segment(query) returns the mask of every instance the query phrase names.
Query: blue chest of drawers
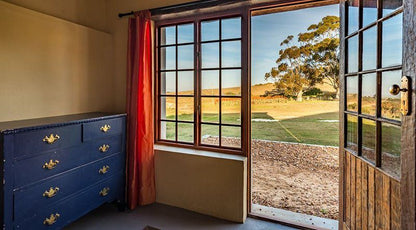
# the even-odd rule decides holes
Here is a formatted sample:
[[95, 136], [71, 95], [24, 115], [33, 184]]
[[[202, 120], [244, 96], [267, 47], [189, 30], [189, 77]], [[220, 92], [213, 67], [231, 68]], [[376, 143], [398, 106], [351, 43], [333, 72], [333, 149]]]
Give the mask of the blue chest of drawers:
[[124, 204], [125, 192], [125, 135], [126, 118], [124, 114], [86, 113], [82, 114], [18, 121], [0, 122], [0, 150], [3, 160], [0, 172], [3, 179], [3, 185], [0, 195], [1, 212], [3, 229], [60, 229], [104, 203], [116, 201]]

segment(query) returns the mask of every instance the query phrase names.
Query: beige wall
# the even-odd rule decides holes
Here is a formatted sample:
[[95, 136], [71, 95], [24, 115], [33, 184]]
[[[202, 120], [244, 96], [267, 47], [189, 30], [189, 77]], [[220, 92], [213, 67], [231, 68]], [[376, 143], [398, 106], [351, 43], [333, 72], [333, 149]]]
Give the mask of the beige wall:
[[156, 187], [156, 196], [157, 202], [174, 206], [228, 220], [236, 222], [244, 222], [246, 217], [246, 189], [247, 191], [246, 177], [247, 173], [245, 157], [203, 152], [194, 153], [192, 150], [183, 150], [178, 153], [176, 148], [173, 152], [171, 147], [157, 146], [155, 153]]
[[[14, 120], [95, 111], [112, 111], [115, 99], [111, 92], [112, 78], [112, 38], [110, 34], [31, 10], [0, 0], [0, 68], [1, 72], [0, 79], [0, 121]], [[97, 23], [99, 28], [103, 23]]]

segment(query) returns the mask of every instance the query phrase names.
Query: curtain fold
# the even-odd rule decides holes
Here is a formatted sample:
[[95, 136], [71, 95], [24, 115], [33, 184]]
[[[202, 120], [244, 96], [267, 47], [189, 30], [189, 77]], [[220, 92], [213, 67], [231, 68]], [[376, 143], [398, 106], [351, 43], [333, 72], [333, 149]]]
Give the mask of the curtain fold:
[[145, 205], [155, 202], [154, 153], [153, 109], [152, 104], [152, 63], [153, 59], [152, 52], [152, 25], [150, 12], [146, 10], [135, 13], [134, 17], [129, 19], [127, 60], [127, 124], [127, 200], [129, 208], [133, 209], [138, 205]]

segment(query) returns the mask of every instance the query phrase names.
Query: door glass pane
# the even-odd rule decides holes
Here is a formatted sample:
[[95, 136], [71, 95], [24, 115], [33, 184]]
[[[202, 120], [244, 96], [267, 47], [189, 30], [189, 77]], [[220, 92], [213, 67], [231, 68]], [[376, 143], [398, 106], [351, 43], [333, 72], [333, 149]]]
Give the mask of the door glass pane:
[[160, 48], [160, 69], [163, 70], [175, 70], [176, 68], [176, 48], [174, 47], [164, 47]]
[[364, 114], [376, 116], [376, 99], [377, 85], [376, 76], [375, 72], [370, 74], [364, 74], [362, 77], [362, 100], [361, 98], [362, 104], [361, 102], [362, 108], [361, 113]]
[[176, 118], [176, 101], [175, 97], [165, 97], [163, 96], [160, 98], [161, 102], [160, 106], [161, 112], [161, 119], [170, 120], [175, 120]]
[[358, 136], [357, 128], [358, 122], [358, 118], [355, 116], [351, 115], [347, 115], [347, 130], [346, 147], [356, 152], [357, 154], [358, 150], [357, 146]]
[[221, 21], [222, 29], [222, 35], [221, 39], [227, 39], [240, 38], [241, 36], [241, 18], [239, 17], [237, 18], [224, 19]]
[[221, 84], [222, 86], [222, 95], [229, 96], [237, 96], [241, 95], [241, 70], [222, 70]]
[[347, 40], [348, 46], [348, 68], [347, 72], [350, 73], [354, 72], [358, 72], [358, 36], [353, 36], [355, 37], [352, 37]]
[[226, 124], [236, 124], [240, 125], [241, 123], [241, 99], [239, 98], [223, 98], [221, 99], [222, 107], [221, 112], [222, 116], [221, 119], [221, 123]]
[[402, 29], [402, 25], [403, 15], [402, 13], [394, 17], [383, 22], [382, 43], [382, 66], [384, 67], [398, 65], [402, 65], [402, 36], [403, 38]]
[[161, 27], [160, 30], [161, 35], [160, 36], [160, 45], [168, 45], [175, 44], [176, 42], [176, 28], [175, 26], [171, 26], [169, 27]]
[[183, 142], [193, 143], [194, 141], [194, 124], [186, 123], [178, 123], [178, 141]]
[[164, 140], [175, 140], [175, 123], [173, 122], [169, 122], [161, 121], [160, 128], [160, 138]]
[[221, 145], [224, 146], [228, 147], [241, 148], [241, 129], [240, 127], [222, 126], [221, 127]]
[[201, 127], [201, 142], [202, 144], [215, 145], [219, 146], [219, 125], [208, 125], [202, 124]]
[[377, 19], [377, 1], [375, 0], [363, 0], [363, 27], [364, 27], [369, 24], [375, 22]]
[[389, 89], [392, 85], [396, 84], [400, 86], [401, 78], [401, 72], [400, 70], [398, 71], [393, 71], [383, 72], [382, 75], [382, 81], [381, 94], [382, 98], [381, 105], [381, 113], [382, 117], [388, 118], [396, 120], [401, 120], [400, 106], [400, 102], [401, 98], [400, 94], [396, 95], [393, 95], [389, 93]]
[[358, 76], [350, 76], [352, 77], [347, 77], [347, 81], [346, 92], [347, 97], [346, 98], [347, 110], [357, 112], [358, 110]]
[[366, 119], [362, 119], [362, 156], [375, 164], [376, 156], [375, 148], [376, 144], [376, 122], [371, 120]]
[[363, 70], [365, 70], [376, 69], [377, 51], [377, 31], [376, 26], [375, 26], [363, 32], [363, 50], [362, 54], [363, 54], [362, 66]]
[[178, 51], [178, 69], [193, 69], [194, 67], [194, 45], [187, 45], [183, 46], [179, 46], [177, 47]]
[[201, 98], [201, 116], [202, 122], [207, 122], [218, 123], [219, 121], [219, 98]]
[[403, 5], [403, 0], [383, 0], [383, 17], [391, 13], [398, 8]]
[[178, 95], [194, 95], [194, 71], [178, 71]]
[[202, 90], [201, 94], [204, 95], [219, 95], [219, 71], [217, 70], [210, 70], [208, 71], [201, 71], [201, 78]]
[[241, 67], [241, 41], [234, 41], [230, 42], [223, 42], [222, 45], [222, 64], [221, 62], [222, 67]]
[[202, 68], [218, 68], [219, 66], [219, 43], [217, 42], [213, 43], [209, 43], [203, 44], [201, 45], [202, 49]]
[[401, 127], [399, 126], [383, 123], [382, 126], [382, 141], [381, 145], [382, 151], [382, 166], [381, 164], [382, 169], [397, 178], [400, 178], [400, 166], [401, 144]]
[[214, 20], [216, 21], [205, 21], [201, 23], [201, 41], [219, 40], [219, 20]]
[[194, 98], [192, 97], [178, 97], [178, 120], [181, 121], [193, 121], [194, 119]]
[[358, 9], [359, 4], [359, 0], [348, 0], [348, 34], [350, 34], [353, 32], [358, 30], [358, 22], [359, 16], [358, 18], [359, 11], [359, 7]]
[[194, 25], [192, 24], [186, 24], [184, 25], [178, 25], [178, 43], [189, 43], [194, 42]]
[[161, 75], [160, 91], [161, 95], [174, 95], [176, 92], [176, 73], [174, 72], [162, 72]]

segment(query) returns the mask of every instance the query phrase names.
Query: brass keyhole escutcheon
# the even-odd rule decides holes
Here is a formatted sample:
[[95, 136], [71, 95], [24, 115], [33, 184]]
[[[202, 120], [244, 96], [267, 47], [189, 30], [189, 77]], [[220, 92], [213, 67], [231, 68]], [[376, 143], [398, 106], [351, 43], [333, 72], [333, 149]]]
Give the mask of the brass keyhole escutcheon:
[[106, 187], [102, 189], [99, 194], [101, 195], [99, 196], [107, 196], [110, 190], [110, 188], [108, 187]]
[[44, 225], [49, 225], [49, 226], [54, 224], [60, 216], [60, 214], [58, 213], [54, 214], [51, 214], [49, 218], [46, 218], [43, 222]]
[[109, 131], [111, 128], [111, 126], [107, 124], [106, 124], [100, 128], [101, 131], [105, 133]]
[[100, 152], [104, 153], [108, 151], [110, 147], [110, 146], [105, 144], [101, 146], [100, 145], [99, 150]]
[[107, 164], [106, 166], [103, 166], [100, 170], [99, 168], [99, 173], [102, 174], [106, 174], [110, 168]]
[[46, 169], [50, 170], [56, 167], [59, 162], [58, 160], [52, 160], [51, 158], [51, 160], [43, 165], [43, 168]]
[[50, 144], [52, 144], [56, 142], [56, 141], [60, 139], [60, 136], [56, 134], [55, 135], [53, 134], [48, 135], [50, 136], [46, 136], [43, 138], [43, 142]]
[[45, 191], [43, 194], [44, 197], [51, 198], [55, 196], [59, 190], [59, 188], [58, 187], [52, 188], [54, 187], [50, 187], [50, 189]]

